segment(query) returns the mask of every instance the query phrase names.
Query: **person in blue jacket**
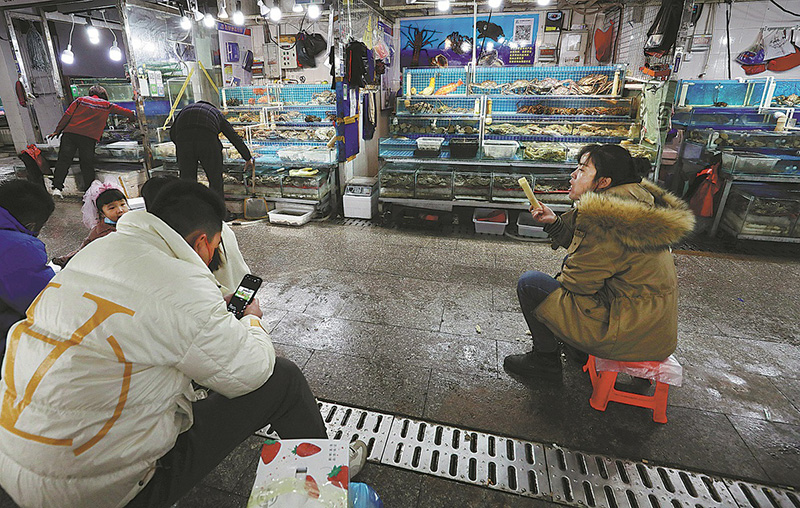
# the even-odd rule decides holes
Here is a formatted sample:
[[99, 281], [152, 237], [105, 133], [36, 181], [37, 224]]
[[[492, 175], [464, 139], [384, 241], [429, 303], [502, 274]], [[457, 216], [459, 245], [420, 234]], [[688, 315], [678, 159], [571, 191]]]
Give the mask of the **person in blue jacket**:
[[7, 334], [11, 326], [25, 317], [26, 310], [35, 298], [54, 276], [54, 271], [47, 265], [48, 259], [44, 243], [36, 237], [54, 210], [54, 201], [45, 189], [25, 180], [13, 180], [0, 184], [0, 265], [0, 362], [4, 356]]

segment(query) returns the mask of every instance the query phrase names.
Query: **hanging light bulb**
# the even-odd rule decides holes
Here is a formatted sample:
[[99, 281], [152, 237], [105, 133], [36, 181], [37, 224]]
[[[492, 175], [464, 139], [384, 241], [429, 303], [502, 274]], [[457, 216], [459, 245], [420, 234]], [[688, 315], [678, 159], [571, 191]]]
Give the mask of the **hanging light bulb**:
[[180, 27], [184, 30], [190, 30], [192, 26], [191, 20], [185, 15], [183, 15], [180, 20]]
[[87, 20], [86, 33], [89, 40], [91, 44], [99, 44], [100, 40], [100, 35], [98, 29], [94, 26], [90, 17]]
[[74, 63], [74, 55], [71, 49], [72, 48], [71, 43], [75, 20], [74, 19], [74, 14], [71, 14], [72, 24], [70, 32], [68, 45], [61, 55], [61, 61], [65, 64], [70, 65]]
[[551, 1], [552, 0], [537, 0], [536, 3], [540, 6], [545, 6], [550, 5]]
[[270, 20], [276, 23], [280, 21], [282, 17], [282, 13], [280, 9], [276, 3], [269, 11], [269, 16]]
[[74, 55], [72, 51], [71, 50], [71, 44], [68, 44], [66, 49], [62, 52], [61, 57], [60, 56], [61, 60], [64, 64], [70, 65], [74, 63]]
[[220, 19], [228, 19], [229, 16], [226, 9], [226, 4], [225, 0], [222, 0], [222, 2], [219, 7], [218, 16], [216, 16]]
[[449, 10], [450, 6], [450, 1], [448, 0], [438, 0], [437, 5], [437, 10], [443, 12]]
[[215, 21], [214, 23], [214, 18], [212, 17], [210, 13], [206, 13], [203, 19], [203, 23], [205, 27], [210, 28], [214, 27]]
[[111, 48], [109, 50], [109, 58], [114, 61], [120, 61], [122, 58], [122, 54], [121, 50], [117, 45], [116, 39], [112, 44]]
[[502, 0], [488, 0], [488, 5], [490, 9], [495, 9], [499, 8], [502, 2]]
[[307, 9], [307, 13], [310, 19], [317, 19], [319, 18], [321, 14], [321, 10], [319, 6], [315, 4], [310, 4]]
[[302, 5], [295, 3], [294, 4], [292, 10], [295, 13], [301, 13], [303, 12], [303, 8]]
[[236, 4], [236, 8], [232, 16], [233, 22], [236, 25], [240, 26], [244, 25], [244, 15], [241, 10], [241, 1], [237, 0]]
[[[113, 38], [113, 43], [109, 50], [109, 58], [113, 61], [118, 61], [122, 60], [122, 54], [121, 50], [118, 46], [116, 35], [114, 31], [110, 27], [109, 30], [112, 34]], [[100, 11], [103, 17], [104, 25], [108, 26], [105, 16], [105, 11]]]

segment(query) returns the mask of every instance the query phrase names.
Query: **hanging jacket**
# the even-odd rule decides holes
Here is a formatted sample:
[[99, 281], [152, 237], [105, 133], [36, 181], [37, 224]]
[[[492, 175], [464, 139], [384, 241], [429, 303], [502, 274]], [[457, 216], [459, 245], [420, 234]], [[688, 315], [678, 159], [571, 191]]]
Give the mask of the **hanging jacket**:
[[[258, 318], [248, 315], [238, 320], [228, 312], [217, 283], [205, 263], [179, 234], [151, 213], [132, 210], [119, 219], [116, 233], [92, 242], [79, 252], [40, 294], [28, 310], [28, 319], [12, 326], [0, 384], [0, 423], [0, 484], [20, 507], [123, 507], [144, 488], [156, 469], [156, 461], [173, 447], [179, 434], [192, 427], [192, 402], [197, 399], [191, 380], [231, 399], [260, 388], [270, 378], [276, 357], [270, 338]], [[52, 361], [44, 370], [36, 371], [48, 353]]]
[[0, 354], [4, 351], [7, 333], [12, 325], [25, 317], [26, 310], [37, 295], [54, 276], [54, 272], [47, 264], [48, 259], [44, 243], [36, 237], [34, 233], [26, 228], [4, 208], [0, 207], [0, 257], [3, 261], [0, 265]]
[[624, 361], [661, 361], [675, 351], [677, 340], [677, 309], [678, 295], [676, 270], [669, 246], [679, 241], [693, 230], [694, 216], [682, 200], [647, 181], [636, 184], [621, 185], [603, 191], [585, 193], [575, 208], [562, 215], [560, 227], [548, 229], [556, 244], [567, 248], [567, 256], [557, 278], [562, 285], [547, 297], [535, 310], [536, 317], [550, 328], [557, 337], [581, 350], [602, 358]]
[[368, 68], [367, 55], [368, 51], [367, 47], [364, 43], [357, 41], [352, 41], [345, 47], [345, 82], [354, 88], [362, 88], [366, 86], [367, 82], [367, 72]]

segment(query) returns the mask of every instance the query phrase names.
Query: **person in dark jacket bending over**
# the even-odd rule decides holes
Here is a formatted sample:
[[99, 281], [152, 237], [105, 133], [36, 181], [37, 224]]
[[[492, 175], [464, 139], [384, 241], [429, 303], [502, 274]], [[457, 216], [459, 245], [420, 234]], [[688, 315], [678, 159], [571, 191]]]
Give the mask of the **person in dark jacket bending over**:
[[88, 96], [77, 98], [68, 108], [59, 122], [55, 130], [48, 138], [52, 138], [61, 135], [61, 142], [58, 156], [54, 171], [54, 179], [52, 184], [53, 194], [60, 197], [68, 171], [76, 152], [78, 152], [83, 183], [82, 191], [86, 191], [95, 178], [94, 160], [96, 143], [100, 140], [110, 114], [116, 114], [125, 116], [130, 120], [135, 120], [136, 116], [134, 112], [109, 102], [106, 90], [102, 86], [97, 85], [90, 87]]
[[54, 204], [52, 198], [44, 188], [30, 182], [21, 180], [13, 180], [0, 184], [0, 267], [0, 363], [4, 355], [7, 333], [13, 324], [25, 318], [25, 312], [35, 298], [54, 276], [54, 272], [47, 264], [48, 258], [44, 243], [36, 237], [54, 210]]
[[222, 145], [219, 139], [220, 132], [231, 142], [245, 161], [245, 172], [253, 170], [254, 160], [245, 143], [216, 107], [206, 101], [199, 101], [182, 109], [175, 119], [170, 130], [170, 137], [176, 148], [176, 154], [181, 179], [196, 181], [198, 161], [202, 164], [212, 190], [223, 196], [223, 166]]
[[627, 150], [617, 145], [589, 145], [580, 150], [578, 168], [571, 174], [569, 197], [578, 202], [575, 208], [558, 217], [545, 204], [540, 208], [531, 208], [533, 218], [543, 224], [554, 245], [568, 249], [560, 274], [554, 278], [539, 271], [528, 271], [519, 278], [517, 289], [521, 309], [533, 338], [533, 350], [528, 353], [507, 356], [503, 362], [507, 372], [526, 378], [560, 378], [562, 366], [558, 349], [560, 339], [569, 352], [622, 361], [662, 361], [675, 350], [677, 343], [677, 275], [670, 247], [690, 233], [694, 226], [694, 216], [686, 204], [678, 198], [639, 176], [650, 168], [650, 163], [644, 158], [632, 158]]

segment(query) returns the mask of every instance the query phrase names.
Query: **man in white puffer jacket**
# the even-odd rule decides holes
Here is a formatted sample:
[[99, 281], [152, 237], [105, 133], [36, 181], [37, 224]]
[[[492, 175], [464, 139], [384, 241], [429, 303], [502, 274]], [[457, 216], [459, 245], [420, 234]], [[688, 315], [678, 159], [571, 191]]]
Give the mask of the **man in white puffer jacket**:
[[[268, 423], [284, 438], [326, 438], [325, 427], [304, 376], [292, 362], [276, 357], [270, 338], [261, 323], [257, 302], [248, 307], [242, 320], [229, 313], [209, 267], [217, 256], [225, 203], [214, 193], [198, 183], [181, 181], [163, 188], [151, 212], [129, 212], [118, 221], [117, 232], [86, 246], [42, 291], [27, 311], [27, 319], [11, 327], [0, 385], [0, 484], [21, 507], [79, 507], [170, 506], [208, 473], [238, 444]], [[193, 389], [192, 380], [214, 391], [208, 396]]]

